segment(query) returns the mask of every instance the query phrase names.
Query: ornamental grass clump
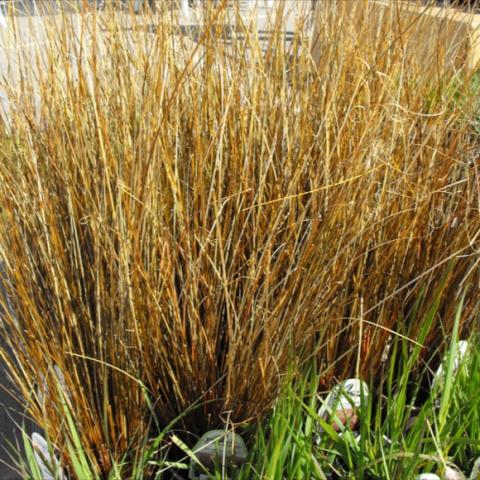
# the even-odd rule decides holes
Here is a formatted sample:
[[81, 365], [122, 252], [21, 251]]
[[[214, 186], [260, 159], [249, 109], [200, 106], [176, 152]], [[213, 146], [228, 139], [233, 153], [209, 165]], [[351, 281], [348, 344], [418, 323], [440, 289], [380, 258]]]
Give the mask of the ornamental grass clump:
[[[225, 422], [247, 422], [268, 412], [291, 362], [303, 362], [316, 355], [323, 371], [322, 385], [357, 374], [374, 382], [390, 339], [397, 332], [415, 339], [434, 301], [436, 314], [424, 354], [433, 352], [452, 328], [459, 289], [466, 292], [460, 330], [469, 324], [479, 303], [479, 181], [474, 130], [475, 101], [472, 75], [437, 52], [433, 63], [415, 57], [408, 28], [393, 13], [384, 16], [378, 29], [366, 28], [376, 9], [331, 9], [331, 2], [318, 2], [320, 57], [313, 61], [305, 23], [289, 43], [284, 41], [280, 9], [265, 40], [225, 2], [207, 5], [197, 28], [179, 28], [176, 9], [134, 15], [133, 10], [65, 11], [41, 18], [41, 29], [21, 17], [10, 19], [9, 69], [2, 83], [10, 101], [0, 135], [0, 251], [9, 283], [11, 309], [5, 318], [4, 333], [16, 356], [5, 355], [32, 417], [41, 424], [69, 466], [72, 441], [65, 428], [65, 407], [91, 468], [100, 476], [178, 415], [195, 405], [182, 419], [186, 429], [197, 434]], [[29, 38], [28, 49], [17, 39]]]

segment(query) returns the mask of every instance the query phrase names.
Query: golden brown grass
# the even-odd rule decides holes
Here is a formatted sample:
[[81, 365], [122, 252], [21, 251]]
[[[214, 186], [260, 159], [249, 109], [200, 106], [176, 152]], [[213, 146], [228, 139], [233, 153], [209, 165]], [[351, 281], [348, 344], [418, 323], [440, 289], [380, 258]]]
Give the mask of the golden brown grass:
[[[464, 325], [479, 302], [479, 176], [471, 121], [474, 110], [470, 75], [455, 69], [438, 51], [434, 61], [419, 61], [404, 50], [409, 30], [392, 18], [385, 18], [379, 33], [369, 27], [372, 8], [335, 11], [320, 2], [324, 25], [319, 40], [323, 53], [315, 66], [308, 45], [296, 36], [289, 52], [284, 47], [281, 29], [277, 24], [264, 54], [256, 34], [239, 25], [233, 42], [219, 41], [219, 28], [204, 28], [198, 45], [179, 35], [174, 16], [159, 11], [155, 20], [112, 11], [73, 18], [65, 14], [46, 18], [45, 46], [11, 52], [24, 78], [8, 91], [14, 106], [7, 125], [1, 132], [0, 202], [2, 209], [0, 248], [10, 282], [15, 318], [7, 317], [9, 340], [18, 353], [13, 372], [25, 395], [49, 385], [47, 397], [34, 395], [29, 410], [61, 447], [65, 435], [52, 366], [57, 365], [65, 375], [72, 411], [87, 453], [99, 472], [105, 472], [146, 429], [151, 413], [139, 381], [149, 390], [158, 422], [163, 425], [200, 398], [204, 404], [186, 419], [186, 427], [195, 432], [220, 423], [224, 414], [237, 423], [262, 415], [272, 404], [289, 363], [317, 356], [325, 369], [324, 383], [356, 374], [374, 378], [391, 331], [415, 336], [440, 284], [443, 291], [433, 350], [452, 326], [458, 292], [466, 288]], [[222, 6], [205, 13], [208, 27], [224, 23]], [[413, 305], [422, 291], [425, 299], [412, 316]]]

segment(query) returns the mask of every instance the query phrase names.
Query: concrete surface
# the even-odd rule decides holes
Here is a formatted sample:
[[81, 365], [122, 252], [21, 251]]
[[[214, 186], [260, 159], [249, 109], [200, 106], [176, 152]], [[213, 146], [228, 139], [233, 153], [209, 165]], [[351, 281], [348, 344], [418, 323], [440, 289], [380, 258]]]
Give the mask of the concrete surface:
[[[10, 18], [0, 14], [0, 76], [12, 87], [18, 84], [20, 77], [16, 55], [21, 55], [28, 59], [33, 57], [39, 46], [46, 44], [45, 35], [45, 22], [54, 22], [56, 18], [60, 19], [60, 14], [49, 8], [59, 2], [47, 0], [35, 3], [35, 0], [16, 0], [14, 5], [15, 16]], [[242, 21], [248, 23], [253, 17], [253, 27], [256, 28], [264, 45], [267, 45], [272, 14], [272, 6], [284, 5], [284, 14], [283, 23], [285, 35], [285, 41], [287, 48], [292, 37], [298, 17], [304, 13], [312, 11], [312, 0], [245, 0], [231, 0], [240, 10]], [[180, 31], [194, 43], [198, 40], [201, 29], [203, 0], [182, 0], [181, 9], [176, 11]], [[0, 115], [8, 121], [10, 106], [7, 100], [7, 92], [0, 85]], [[80, 14], [71, 13], [72, 22], [79, 31], [80, 25]], [[145, 34], [153, 34], [155, 24], [146, 25]], [[129, 24], [129, 16], [125, 13], [125, 31], [128, 36]], [[228, 25], [227, 24], [224, 39], [229, 40]], [[108, 13], [99, 10], [99, 18]], [[70, 2], [83, 0], [63, 0]], [[44, 8], [38, 8], [41, 3]], [[15, 28], [11, 25], [13, 20]], [[151, 19], [155, 21], [155, 15]], [[72, 65], [75, 63], [72, 57]], [[145, 0], [135, 0], [139, 2]]]

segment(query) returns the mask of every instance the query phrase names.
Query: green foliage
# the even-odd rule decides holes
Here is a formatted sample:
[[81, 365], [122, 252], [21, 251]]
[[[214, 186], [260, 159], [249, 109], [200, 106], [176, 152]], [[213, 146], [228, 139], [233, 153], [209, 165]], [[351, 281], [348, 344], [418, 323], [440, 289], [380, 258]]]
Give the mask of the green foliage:
[[[469, 340], [470, 348], [459, 368], [453, 369], [458, 340], [455, 330], [447, 344], [444, 359], [445, 374], [439, 388], [431, 388], [432, 371], [427, 364], [422, 369], [415, 368], [421, 358], [422, 348], [402, 336], [394, 336], [382, 380], [373, 390], [373, 394], [361, 406], [359, 431], [353, 432], [347, 427], [337, 431], [317, 413], [322, 401], [317, 389], [322, 374], [315, 362], [305, 371], [292, 369], [272, 412], [266, 420], [242, 432], [250, 441], [250, 455], [247, 463], [234, 478], [238, 480], [262, 479], [266, 480], [341, 479], [399, 479], [411, 478], [423, 471], [442, 473], [446, 466], [455, 465], [465, 472], [470, 472], [475, 459], [480, 456], [480, 339], [476, 332]], [[113, 480], [121, 480], [130, 471], [129, 478], [140, 480], [147, 478], [166, 479], [172, 470], [185, 475], [190, 462], [197, 462], [196, 453], [181, 440], [174, 430], [177, 419], [154, 439], [145, 438], [141, 454], [130, 464], [123, 462], [114, 463], [106, 478]], [[86, 451], [79, 438], [65, 402], [66, 429], [71, 442], [67, 453], [71, 459], [74, 478], [95, 479], [98, 475], [89, 464]], [[29, 439], [25, 434], [24, 439], [26, 455], [21, 463], [21, 470], [30, 478], [40, 478]], [[428, 315], [424, 320], [423, 337], [418, 339], [424, 341], [433, 326]], [[175, 460], [171, 456], [170, 445], [174, 445], [184, 454]], [[212, 474], [212, 479], [223, 479], [221, 471]], [[457, 326], [462, 306], [461, 302], [457, 310]], [[318, 435], [319, 426], [323, 432]]]
[[[360, 430], [356, 434], [347, 428], [339, 433], [318, 417], [319, 400], [317, 394], [317, 383], [321, 375], [316, 368], [289, 383], [278, 401], [270, 419], [258, 429], [252, 448], [252, 458], [238, 478], [285, 479], [331, 478], [352, 479], [398, 479], [413, 478], [422, 471], [442, 472], [446, 466], [454, 464], [468, 474], [472, 468], [474, 461], [480, 454], [479, 394], [480, 390], [480, 349], [477, 332], [470, 339], [470, 351], [455, 375], [452, 367], [458, 338], [454, 332], [447, 346], [446, 355], [447, 371], [441, 390], [428, 389], [432, 379], [431, 371], [427, 366], [420, 371], [413, 367], [419, 361], [422, 350], [399, 336], [394, 339], [383, 380], [376, 388], [361, 412]], [[313, 425], [319, 423], [324, 429], [318, 446], [313, 435]], [[426, 318], [425, 336], [432, 327], [431, 322]], [[422, 384], [427, 391], [420, 396]], [[461, 303], [457, 310], [457, 320], [461, 311]]]

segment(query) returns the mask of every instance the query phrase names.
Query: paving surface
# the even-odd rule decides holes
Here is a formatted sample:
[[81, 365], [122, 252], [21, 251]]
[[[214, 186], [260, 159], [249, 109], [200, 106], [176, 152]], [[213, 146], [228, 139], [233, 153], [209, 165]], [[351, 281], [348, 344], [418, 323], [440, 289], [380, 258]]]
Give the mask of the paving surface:
[[[6, 80], [9, 86], [14, 87], [19, 83], [20, 75], [16, 56], [20, 55], [26, 58], [34, 58], [39, 46], [46, 44], [45, 33], [46, 24], [61, 18], [57, 8], [48, 0], [16, 0], [8, 2], [9, 8], [5, 7], [9, 0], [0, 0], [0, 73], [2, 80]], [[246, 24], [252, 23], [259, 33], [259, 37], [265, 46], [267, 46], [270, 27], [275, 7], [283, 4], [283, 25], [286, 44], [292, 39], [294, 29], [300, 15], [312, 11], [312, 0], [228, 0], [228, 8], [238, 7], [242, 20]], [[182, 0], [181, 9], [176, 11], [178, 24], [184, 35], [194, 42], [198, 40], [201, 29], [203, 0]], [[5, 89], [0, 86], [0, 115], [8, 119], [10, 107]], [[71, 13], [72, 24], [80, 30], [80, 14]], [[131, 20], [129, 15], [125, 14], [125, 28], [127, 33]], [[4, 13], [8, 10], [15, 13], [13, 20], [15, 24], [15, 29], [9, 16]], [[149, 17], [153, 22], [146, 26], [150, 28], [150, 32], [154, 31], [155, 16]], [[135, 0], [134, 6], [139, 7], [149, 0]], [[99, 10], [99, 18], [108, 13]], [[78, 2], [83, 0], [62, 0], [66, 2]], [[226, 27], [234, 28], [233, 21], [231, 25]], [[94, 4], [95, 0], [88, 0]], [[228, 30], [225, 37], [228, 38]]]

